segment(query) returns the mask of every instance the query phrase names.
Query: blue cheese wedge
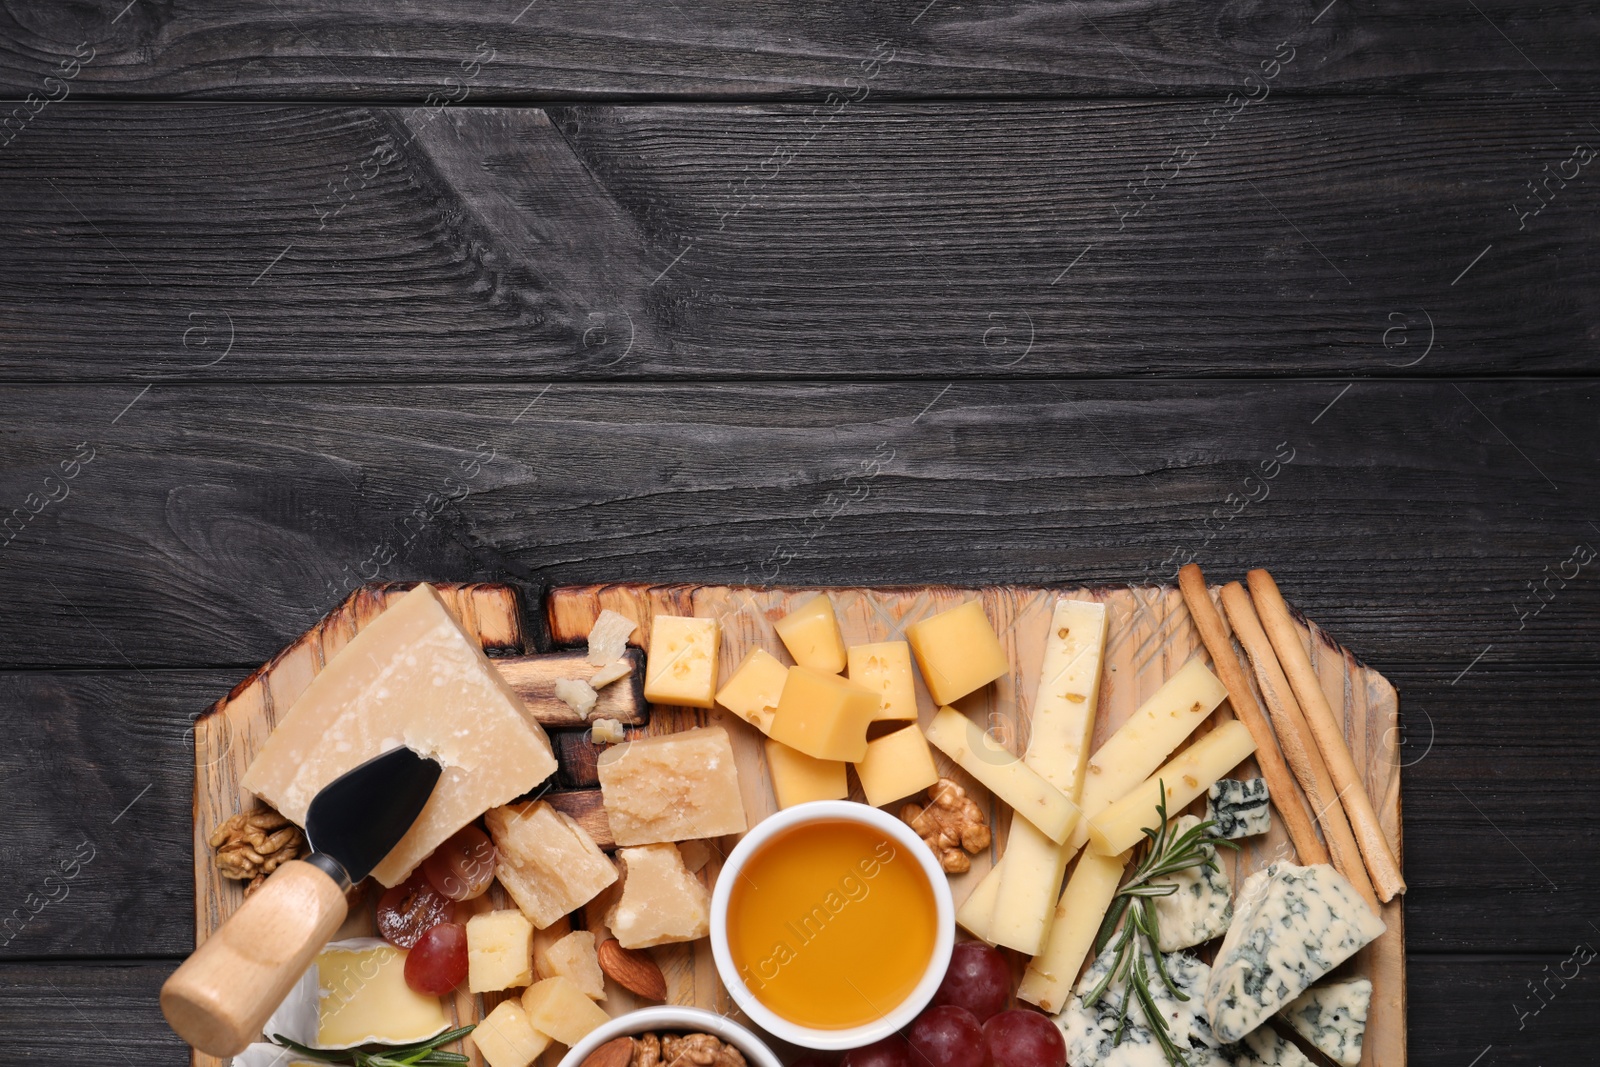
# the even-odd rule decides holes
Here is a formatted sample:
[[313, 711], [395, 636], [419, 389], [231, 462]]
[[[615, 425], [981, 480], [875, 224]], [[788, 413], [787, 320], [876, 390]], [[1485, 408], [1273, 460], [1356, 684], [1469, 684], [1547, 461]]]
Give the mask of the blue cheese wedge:
[[[1105, 975], [1113, 963], [1114, 950], [1110, 946], [1097, 957], [1081, 979], [1066, 1007], [1054, 1018], [1067, 1044], [1067, 1061], [1074, 1067], [1169, 1067], [1165, 1057], [1137, 1000], [1129, 1009], [1120, 1044], [1114, 1044], [1122, 1002], [1127, 993], [1125, 982], [1114, 982], [1092, 1008], [1083, 1006], [1083, 998]], [[1161, 1012], [1174, 1044], [1187, 1053], [1189, 1067], [1231, 1067], [1231, 1060], [1210, 1031], [1201, 1000], [1211, 972], [1205, 963], [1183, 952], [1164, 956], [1165, 966], [1176, 987], [1190, 999], [1180, 1001], [1154, 975], [1154, 961], [1147, 952], [1145, 959], [1153, 1001]]]
[[1209, 787], [1206, 818], [1214, 822], [1213, 832], [1216, 836], [1231, 840], [1267, 833], [1271, 829], [1270, 798], [1265, 778], [1242, 779], [1220, 779]]
[[1329, 865], [1301, 866], [1277, 862], [1249, 877], [1241, 888], [1234, 918], [1216, 958], [1205, 996], [1205, 1009], [1214, 1035], [1224, 1043], [1236, 1042], [1350, 956], [1382, 934], [1386, 928], [1346, 878]]
[[[1151, 897], [1158, 923], [1157, 947], [1164, 954], [1200, 944], [1225, 933], [1232, 919], [1231, 888], [1226, 872], [1219, 866], [1214, 870], [1202, 865], [1152, 880], [1152, 884], [1174, 884], [1178, 888], [1172, 895]], [[1174, 833], [1181, 834], [1199, 825], [1199, 818], [1187, 815], [1174, 822]], [[1216, 848], [1208, 845], [1205, 850], [1209, 859], [1216, 861]]]
[[1278, 1014], [1317, 1049], [1343, 1067], [1357, 1067], [1362, 1055], [1362, 1044], [1371, 1001], [1372, 983], [1364, 977], [1314, 986], [1295, 999]]
[[1293, 1044], [1266, 1025], [1245, 1036], [1240, 1044], [1231, 1048], [1235, 1067], [1314, 1067], [1310, 1059]]

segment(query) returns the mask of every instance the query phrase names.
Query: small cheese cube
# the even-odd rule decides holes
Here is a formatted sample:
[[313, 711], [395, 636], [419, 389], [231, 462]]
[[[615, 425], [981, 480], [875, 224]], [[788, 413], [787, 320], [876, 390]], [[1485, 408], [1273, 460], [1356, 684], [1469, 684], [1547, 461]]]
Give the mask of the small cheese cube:
[[855, 762], [865, 757], [867, 727], [877, 714], [881, 703], [876, 692], [836, 676], [797, 666], [789, 670], [770, 732], [772, 738], [815, 758]]
[[777, 634], [798, 664], [828, 674], [836, 674], [844, 670], [847, 662], [845, 647], [831, 602], [826, 594], [821, 594], [792, 611], [773, 625]]
[[847, 798], [849, 792], [845, 762], [816, 759], [775, 741], [767, 740], [765, 746], [768, 769], [772, 779], [774, 794], [780, 809], [815, 800], [839, 800]]
[[597, 768], [604, 805], [615, 842], [623, 847], [742, 833], [747, 827], [732, 747], [726, 730], [720, 727], [705, 727], [631, 741], [609, 748], [598, 757]]
[[912, 625], [906, 633], [934, 702], [947, 705], [1004, 675], [1009, 668], [1005, 654], [980, 601], [972, 600]]
[[549, 962], [549, 950], [558, 942], [572, 932], [570, 917], [564, 916], [544, 929], [536, 928], [533, 936], [532, 951], [534, 974], [536, 979], [548, 978], [556, 975]]
[[528, 1016], [518, 1000], [504, 1000], [480, 1021], [468, 1038], [477, 1049], [489, 1067], [528, 1067], [551, 1043], [550, 1037], [533, 1029]]
[[594, 933], [584, 930], [572, 932], [550, 946], [546, 953], [544, 965], [550, 972], [541, 977], [565, 977], [592, 999], [601, 1000], [605, 996], [604, 977], [599, 965]]
[[765, 733], [769, 733], [787, 675], [788, 667], [764, 649], [756, 648], [748, 654], [725, 685], [716, 693], [716, 701]]
[[915, 687], [912, 672], [910, 645], [904, 641], [890, 641], [853, 646], [848, 649], [848, 679], [880, 694], [881, 705], [875, 720], [916, 720], [918, 715]]
[[468, 945], [469, 991], [475, 993], [501, 990], [517, 986], [524, 986], [532, 981], [532, 924], [520, 910], [508, 909], [473, 915], [466, 923]]
[[869, 742], [865, 758], [855, 764], [868, 804], [882, 806], [932, 786], [938, 781], [938, 774], [929, 746], [921, 730], [913, 724]]
[[498, 851], [496, 875], [523, 913], [541, 930], [587, 902], [617, 879], [615, 868], [585, 830], [575, 820], [541, 800], [504, 806], [487, 812], [484, 820]]
[[606, 924], [624, 948], [634, 949], [698, 939], [709, 935], [710, 894], [697, 878], [689, 872], [677, 847], [671, 843], [618, 849], [617, 857], [626, 870], [621, 895], [606, 917]]
[[543, 980], [529, 987], [522, 995], [521, 1005], [533, 1030], [570, 1047], [578, 1043], [591, 1031], [609, 1021], [607, 1013], [584, 994], [579, 988], [566, 978], [558, 976]]
[[720, 631], [717, 619], [656, 615], [653, 620], [645, 673], [644, 696], [651, 702], [711, 709], [716, 688]]

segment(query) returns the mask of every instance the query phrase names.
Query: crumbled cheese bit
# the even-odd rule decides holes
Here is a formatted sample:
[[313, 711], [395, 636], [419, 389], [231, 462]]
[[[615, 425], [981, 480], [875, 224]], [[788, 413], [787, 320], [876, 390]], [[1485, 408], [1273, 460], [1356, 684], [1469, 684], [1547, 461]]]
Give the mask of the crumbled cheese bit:
[[586, 681], [562, 678], [555, 682], [555, 695], [573, 709], [578, 715], [586, 717], [593, 709], [597, 701], [597, 694], [594, 688]]
[[588, 636], [588, 662], [597, 667], [604, 667], [621, 657], [626, 649], [629, 636], [637, 629], [637, 622], [609, 609], [604, 609], [596, 620]]
[[619, 720], [611, 718], [598, 718], [591, 725], [591, 740], [597, 743], [614, 744], [624, 742], [626, 738], [626, 732], [624, 726]]
[[596, 689], [602, 688], [607, 685], [628, 676], [632, 673], [632, 665], [626, 658], [619, 658], [607, 664], [590, 677], [589, 684]]

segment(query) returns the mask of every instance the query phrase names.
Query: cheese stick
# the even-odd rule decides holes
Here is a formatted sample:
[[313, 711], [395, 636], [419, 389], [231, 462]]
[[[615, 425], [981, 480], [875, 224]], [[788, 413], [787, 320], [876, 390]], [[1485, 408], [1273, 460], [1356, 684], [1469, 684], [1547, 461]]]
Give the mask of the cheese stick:
[[1379, 904], [1328, 769], [1309, 734], [1308, 727], [1244, 587], [1235, 581], [1223, 587], [1221, 596], [1228, 619], [1253, 666], [1260, 691], [1271, 716], [1284, 755], [1306, 793], [1326, 837], [1333, 864], [1377, 911]]
[[1035, 1004], [1050, 1014], [1063, 1008], [1119, 886], [1131, 853], [1105, 857], [1089, 849], [1079, 859], [1056, 908], [1044, 951], [1030, 962], [1017, 991], [1018, 999]]
[[1337, 788], [1377, 895], [1384, 902], [1405, 891], [1405, 883], [1349, 749], [1277, 585], [1268, 571], [1256, 568], [1246, 576], [1259, 617]]
[[1211, 599], [1200, 568], [1191, 562], [1180, 570], [1179, 583], [1186, 604], [1202, 640], [1211, 656], [1216, 673], [1226, 688], [1234, 713], [1248, 728], [1257, 745], [1255, 756], [1267, 784], [1272, 802], [1279, 812], [1301, 865], [1330, 863], [1329, 853], [1318, 836], [1269, 723], [1248, 683], [1221, 616]]
[[1125, 796], [1089, 821], [1091, 848], [1101, 855], [1119, 855], [1144, 840], [1143, 828], [1157, 825], [1157, 808], [1164, 790], [1168, 817], [1175, 816], [1184, 807], [1206, 792], [1212, 784], [1255, 751], [1255, 743], [1247, 728], [1239, 721], [1229, 721], [1202, 737]]
[[1012, 809], [1016, 815], [1026, 819], [1054, 842], [1065, 843], [1080, 818], [1078, 806], [1012, 754], [986, 736], [984, 730], [954, 707], [947, 705], [939, 709], [925, 732], [927, 740]]

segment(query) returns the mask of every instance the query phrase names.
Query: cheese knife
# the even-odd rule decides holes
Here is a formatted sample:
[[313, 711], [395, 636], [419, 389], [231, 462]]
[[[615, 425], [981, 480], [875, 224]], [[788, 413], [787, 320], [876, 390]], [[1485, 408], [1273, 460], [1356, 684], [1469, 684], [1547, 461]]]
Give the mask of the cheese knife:
[[171, 1029], [194, 1047], [216, 1056], [234, 1056], [258, 1037], [265, 1022], [348, 915], [346, 891], [366, 877], [407, 833], [428, 801], [442, 770], [438, 762], [401, 747], [372, 758], [324, 786], [309, 805], [305, 829], [312, 854], [283, 864], [164, 982], [159, 1001]]

